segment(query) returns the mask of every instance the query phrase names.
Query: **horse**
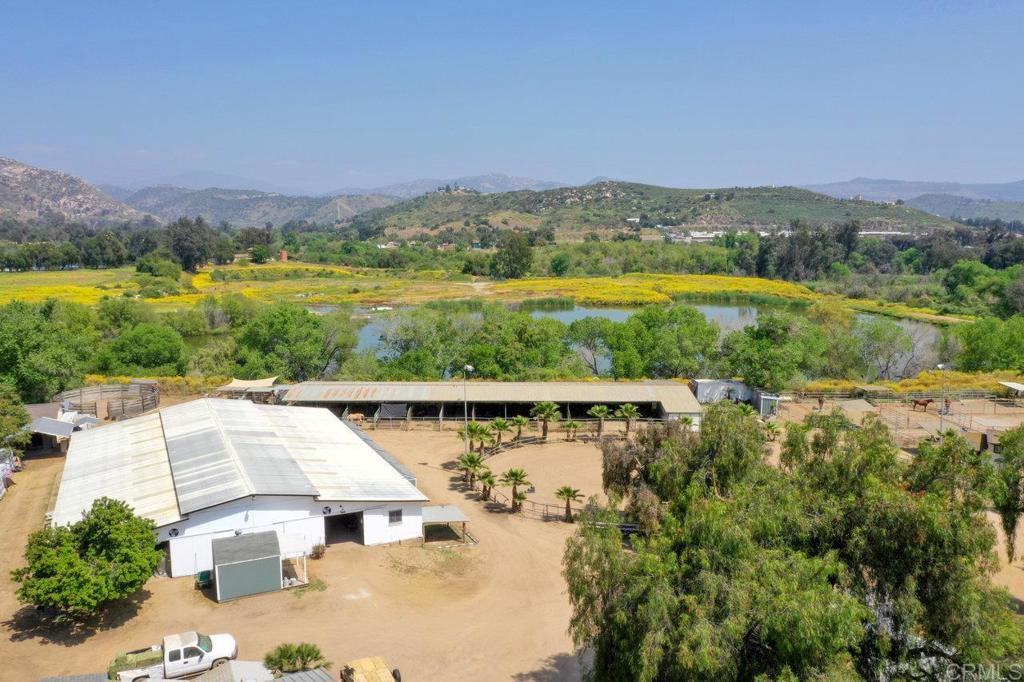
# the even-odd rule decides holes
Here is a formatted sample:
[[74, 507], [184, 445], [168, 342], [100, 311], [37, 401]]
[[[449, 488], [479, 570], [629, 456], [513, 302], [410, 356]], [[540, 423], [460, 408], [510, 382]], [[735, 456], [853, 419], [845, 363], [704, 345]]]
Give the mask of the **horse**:
[[818, 409], [819, 411], [823, 411], [825, 402], [825, 400], [823, 396], [819, 396], [817, 399]]
[[923, 411], [927, 412], [928, 405], [932, 404], [935, 400], [928, 398], [930, 399], [912, 399], [912, 411], [916, 411], [917, 407], [922, 407]]
[[365, 419], [365, 415], [362, 413], [350, 413], [347, 418], [348, 421], [355, 423], [363, 423]]

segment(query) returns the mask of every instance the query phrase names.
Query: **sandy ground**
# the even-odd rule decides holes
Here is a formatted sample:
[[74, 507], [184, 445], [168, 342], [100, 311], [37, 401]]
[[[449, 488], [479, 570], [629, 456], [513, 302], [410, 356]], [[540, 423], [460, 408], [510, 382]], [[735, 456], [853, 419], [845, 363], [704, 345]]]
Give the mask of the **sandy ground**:
[[[568, 485], [580, 490], [584, 501], [595, 495], [601, 502], [607, 501], [601, 486], [602, 463], [600, 450], [594, 445], [589, 443], [553, 440], [544, 447], [525, 447], [506, 451], [489, 458], [485, 464], [497, 475], [510, 468], [516, 467], [523, 468], [528, 474], [536, 492], [529, 494], [528, 499], [537, 503], [564, 506], [564, 502], [559, 502], [554, 493], [558, 488]], [[582, 502], [573, 505], [581, 506]]]
[[[480, 544], [450, 549], [416, 546], [368, 547], [352, 544], [332, 545], [324, 559], [308, 563], [313, 578], [323, 582], [325, 589], [271, 593], [220, 605], [193, 589], [191, 579], [152, 579], [134, 602], [109, 614], [95, 629], [79, 633], [47, 628], [32, 610], [18, 606], [8, 572], [20, 564], [26, 535], [40, 526], [64, 459], [29, 459], [0, 508], [0, 674], [2, 680], [31, 680], [50, 675], [97, 672], [120, 650], [150, 644], [168, 633], [191, 629], [234, 634], [239, 643], [241, 659], [258, 659], [279, 642], [309, 641], [318, 644], [334, 663], [379, 654], [413, 680], [532, 680], [560, 682], [580, 679], [580, 666], [567, 633], [570, 609], [560, 571], [561, 555], [572, 526], [490, 512], [463, 487], [456, 472], [444, 466], [461, 452], [461, 444], [449, 432], [379, 431], [371, 434], [417, 474], [420, 488], [436, 503], [456, 503], [472, 518], [468, 528]], [[571, 482], [580, 489], [600, 479], [597, 447], [579, 444], [524, 447], [520, 454], [539, 486], [568, 484], [560, 469], [567, 461], [592, 462], [596, 470]], [[545, 456], [555, 467], [553, 475], [542, 472]]]

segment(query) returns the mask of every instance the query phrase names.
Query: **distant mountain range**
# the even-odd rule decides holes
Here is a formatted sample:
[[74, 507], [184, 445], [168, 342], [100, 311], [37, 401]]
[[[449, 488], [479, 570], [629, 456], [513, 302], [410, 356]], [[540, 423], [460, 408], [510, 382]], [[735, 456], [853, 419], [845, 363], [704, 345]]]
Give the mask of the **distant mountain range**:
[[442, 187], [462, 187], [485, 194], [527, 190], [540, 191], [570, 186], [566, 183], [511, 176], [500, 173], [483, 174], [446, 179], [429, 178], [371, 188], [344, 188], [336, 190], [330, 194], [345, 194], [350, 195], [367, 194], [391, 196], [401, 199], [407, 199], [433, 192]]
[[386, 235], [413, 236], [417, 231], [463, 227], [466, 223], [525, 228], [549, 227], [559, 231], [578, 231], [616, 229], [639, 224], [683, 225], [688, 229], [710, 229], [734, 227], [772, 228], [788, 226], [791, 220], [801, 220], [813, 225], [833, 224], [857, 219], [865, 229], [908, 231], [951, 228], [952, 222], [908, 206], [838, 199], [795, 187], [774, 187], [707, 189], [678, 189], [611, 181], [600, 181], [586, 186], [558, 188], [544, 191], [523, 191], [489, 194], [470, 192], [435, 192], [355, 216], [352, 223], [365, 238]]
[[23, 219], [47, 219], [55, 216], [92, 225], [107, 225], [150, 218], [165, 222], [184, 216], [201, 216], [214, 225], [223, 221], [239, 226], [282, 224], [295, 219], [326, 225], [351, 222], [365, 235], [392, 234], [484, 223], [507, 227], [535, 228], [543, 226], [563, 230], [617, 229], [630, 225], [681, 225], [691, 229], [731, 227], [783, 227], [793, 219], [821, 225], [857, 219], [868, 229], [917, 231], [948, 228], [953, 224], [939, 216], [1024, 218], [1024, 181], [999, 184], [934, 183], [865, 179], [800, 188], [777, 187], [706, 189], [679, 189], [610, 180], [599, 177], [582, 186], [497, 174], [467, 176], [445, 180], [428, 179], [368, 189], [347, 188], [328, 195], [314, 196], [241, 188], [195, 188], [165, 185], [135, 189], [109, 185], [97, 187], [66, 173], [38, 168], [0, 156], [0, 215]]
[[807, 189], [839, 198], [861, 197], [876, 201], [891, 201], [904, 200], [907, 204], [928, 212], [947, 217], [974, 218], [1000, 218], [1004, 220], [1024, 220], [1024, 180], [1005, 183], [984, 183], [974, 184], [947, 182], [908, 181], [884, 179], [856, 178], [849, 181], [803, 186]]
[[37, 168], [6, 157], [0, 157], [0, 216], [8, 216], [22, 220], [45, 219], [55, 216], [92, 225], [141, 220], [145, 217], [143, 213], [122, 203], [80, 179], [62, 172]]
[[965, 219], [978, 218], [1000, 219], [1008, 222], [1013, 221], [1024, 221], [1024, 202], [1004, 201], [996, 201], [985, 199], [977, 199], [946, 194], [924, 194], [911, 199], [905, 202], [909, 205], [934, 214]]
[[909, 200], [925, 194], [939, 194], [994, 201], [1024, 201], [1024, 180], [1005, 183], [970, 184], [950, 182], [905, 181], [901, 180], [861, 178], [848, 181], [802, 186], [806, 189], [839, 198], [849, 198], [858, 196], [875, 201], [884, 201]]

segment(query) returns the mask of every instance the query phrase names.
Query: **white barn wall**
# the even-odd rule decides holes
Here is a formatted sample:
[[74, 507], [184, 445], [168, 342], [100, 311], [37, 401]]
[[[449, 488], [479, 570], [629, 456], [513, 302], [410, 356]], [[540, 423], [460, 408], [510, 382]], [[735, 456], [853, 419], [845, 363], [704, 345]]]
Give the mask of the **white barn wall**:
[[[385, 544], [418, 538], [422, 537], [422, 503], [392, 503], [366, 509], [363, 513], [363, 522], [364, 544], [369, 545]], [[398, 524], [389, 524], [389, 510], [402, 510], [402, 522]]]
[[[271, 530], [284, 534], [304, 536], [306, 552], [310, 552], [315, 544], [325, 543], [324, 507], [331, 507], [330, 517], [345, 513], [363, 512], [364, 545], [380, 545], [422, 537], [422, 502], [381, 503], [353, 503], [284, 496], [261, 496], [236, 501], [191, 514], [185, 519], [158, 529], [158, 542], [168, 541], [170, 552], [170, 574], [175, 577], [195, 574], [213, 568], [212, 553], [212, 539], [234, 535], [237, 530], [244, 533]], [[402, 509], [403, 517], [401, 524], [390, 525], [388, 511]], [[170, 529], [177, 529], [177, 535], [171, 538]]]

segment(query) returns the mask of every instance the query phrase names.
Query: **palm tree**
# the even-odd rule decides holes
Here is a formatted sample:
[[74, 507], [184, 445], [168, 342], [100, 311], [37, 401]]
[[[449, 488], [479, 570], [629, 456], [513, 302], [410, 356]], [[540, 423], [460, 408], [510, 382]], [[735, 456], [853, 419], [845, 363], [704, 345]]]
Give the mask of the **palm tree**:
[[481, 472], [484, 467], [483, 460], [480, 454], [472, 452], [461, 455], [458, 459], [457, 463], [464, 473], [464, 480], [468, 481], [471, 488], [475, 481], [477, 475]]
[[567, 440], [574, 441], [576, 438], [576, 434], [578, 430], [582, 425], [579, 421], [571, 420], [564, 424], [564, 428], [566, 432], [567, 436]]
[[602, 437], [605, 423], [605, 420], [612, 416], [612, 412], [607, 405], [594, 405], [588, 410], [587, 414], [598, 419], [597, 432], [597, 436], [599, 439]]
[[512, 487], [512, 513], [518, 512], [521, 508], [522, 502], [526, 495], [520, 496], [519, 491], [519, 487], [532, 485], [528, 479], [528, 474], [522, 468], [510, 468], [501, 475], [500, 484]]
[[683, 416], [679, 418], [679, 423], [687, 430], [693, 430], [694, 421], [692, 417], [688, 416]]
[[292, 644], [286, 643], [280, 645], [264, 656], [263, 664], [273, 672], [278, 674], [305, 671], [331, 667], [331, 663], [325, 659], [319, 647], [313, 644], [307, 643]]
[[583, 498], [580, 490], [567, 486], [562, 486], [555, 491], [555, 495], [557, 499], [565, 500], [566, 505], [564, 521], [571, 524], [573, 520], [571, 506], [571, 502], [577, 502]]
[[482, 457], [485, 446], [495, 442], [494, 436], [491, 431], [490, 426], [486, 424], [476, 423], [475, 433], [475, 437], [479, 444], [478, 447], [478, 451]]
[[549, 401], [543, 401], [534, 405], [531, 411], [531, 415], [542, 423], [542, 438], [547, 441], [549, 424], [550, 421], [557, 421], [562, 417], [556, 403]]
[[780, 427], [774, 422], [769, 421], [764, 423], [763, 427], [765, 435], [768, 441], [772, 442], [776, 441], [780, 433]]
[[529, 426], [529, 418], [521, 415], [516, 415], [510, 420], [510, 424], [517, 428], [516, 441], [521, 440], [523, 428]]
[[491, 430], [495, 435], [497, 444], [500, 445], [502, 441], [502, 434], [511, 430], [512, 425], [507, 419], [499, 417], [492, 420], [490, 426]]
[[620, 417], [626, 419], [626, 435], [628, 438], [634, 420], [640, 416], [640, 411], [638, 407], [629, 403], [625, 403], [617, 410], [615, 414]]
[[481, 498], [485, 500], [489, 499], [491, 491], [497, 482], [493, 472], [489, 468], [483, 467], [478, 474], [478, 479], [481, 484]]
[[738, 405], [738, 409], [741, 414], [745, 416], [754, 416], [756, 417], [758, 413], [753, 406], [747, 403], [741, 403]]
[[489, 427], [476, 421], [471, 421], [459, 429], [458, 434], [460, 438], [468, 443], [468, 450], [473, 450], [475, 441], [481, 440], [481, 450], [483, 445], [483, 441], [490, 435], [490, 431]]

